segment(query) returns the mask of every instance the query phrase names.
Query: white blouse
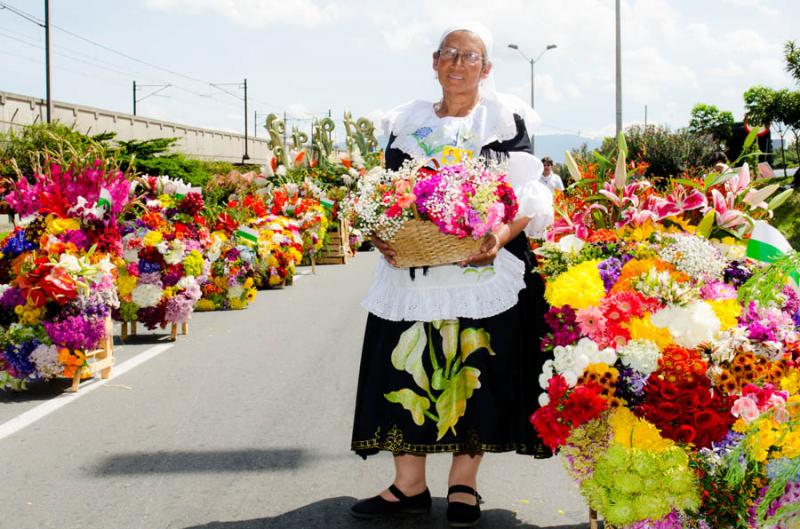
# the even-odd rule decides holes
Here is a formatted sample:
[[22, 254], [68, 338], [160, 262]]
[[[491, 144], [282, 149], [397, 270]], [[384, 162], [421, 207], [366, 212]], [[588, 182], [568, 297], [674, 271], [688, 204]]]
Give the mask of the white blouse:
[[[511, 308], [517, 303], [519, 291], [524, 288], [525, 265], [507, 250], [501, 249], [491, 266], [471, 266], [445, 265], [416, 270], [413, 280], [408, 269], [394, 268], [381, 256], [377, 266], [373, 283], [362, 303], [364, 308], [381, 318], [394, 321], [431, 321], [464, 317], [477, 319], [493, 316]], [[509, 140], [517, 136], [514, 111], [496, 100], [482, 100], [467, 116], [438, 118], [430, 101], [415, 101], [400, 107], [391, 113], [386, 125], [386, 133], [397, 136], [392, 145], [416, 159], [436, 158], [442, 166], [455, 163], [466, 157], [479, 156], [482, 147], [492, 142]], [[525, 230], [529, 236], [540, 236], [546, 226], [553, 222], [552, 194], [539, 180], [542, 168], [541, 162], [532, 155], [522, 152], [510, 152], [506, 167], [509, 183], [513, 187], [519, 203], [518, 218], [523, 216], [531, 219]]]

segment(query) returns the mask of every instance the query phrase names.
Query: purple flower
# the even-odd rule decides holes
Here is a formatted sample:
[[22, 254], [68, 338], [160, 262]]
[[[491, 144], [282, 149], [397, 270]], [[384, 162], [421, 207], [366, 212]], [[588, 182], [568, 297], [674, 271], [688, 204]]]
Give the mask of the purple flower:
[[7, 346], [2, 356], [5, 362], [7, 371], [13, 378], [24, 379], [35, 372], [35, 365], [30, 359], [30, 355], [36, 347], [40, 344], [39, 340], [33, 339], [33, 340], [17, 345], [12, 344]]
[[0, 308], [12, 312], [17, 305], [24, 305], [26, 301], [22, 290], [16, 287], [9, 287], [0, 297]]
[[621, 269], [624, 263], [618, 257], [610, 257], [598, 263], [598, 268], [601, 278], [603, 281], [606, 291], [610, 291], [621, 275]]
[[44, 321], [43, 324], [52, 342], [57, 346], [80, 350], [90, 350], [96, 348], [105, 333], [105, 322], [103, 318], [95, 317], [86, 317], [82, 315], [68, 316], [62, 319], [55, 321]]
[[752, 272], [747, 267], [743, 261], [732, 261], [726, 268], [723, 273], [725, 282], [729, 283], [737, 288], [743, 285], [752, 276]]
[[87, 250], [90, 246], [89, 241], [84, 232], [80, 230], [70, 230], [63, 233], [60, 238], [62, 242], [66, 244], [73, 243], [78, 249]]

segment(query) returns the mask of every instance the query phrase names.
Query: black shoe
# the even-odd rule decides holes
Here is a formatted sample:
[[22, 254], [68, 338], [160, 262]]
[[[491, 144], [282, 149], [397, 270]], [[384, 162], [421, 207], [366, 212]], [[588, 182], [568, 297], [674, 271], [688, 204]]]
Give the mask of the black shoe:
[[[479, 521], [481, 514], [480, 507], [481, 497], [476, 490], [468, 486], [462, 485], [453, 485], [448, 490], [448, 497], [447, 520], [450, 527], [472, 527]], [[461, 502], [454, 501], [450, 501], [449, 496], [455, 493], [463, 493], [475, 495], [476, 500], [476, 504], [472, 505]]]
[[391, 485], [388, 489], [399, 501], [395, 502], [388, 501], [379, 495], [368, 499], [362, 500], [356, 503], [351, 507], [350, 511], [353, 516], [359, 518], [374, 518], [383, 516], [408, 514], [409, 515], [430, 513], [432, 501], [429, 490], [426, 488], [424, 492], [414, 496], [408, 497], [399, 490], [395, 485]]

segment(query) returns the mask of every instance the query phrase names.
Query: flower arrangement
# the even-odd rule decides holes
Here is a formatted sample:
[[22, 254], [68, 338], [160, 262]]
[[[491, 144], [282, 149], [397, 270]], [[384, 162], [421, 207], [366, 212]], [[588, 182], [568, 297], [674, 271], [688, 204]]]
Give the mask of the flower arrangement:
[[114, 311], [114, 318], [122, 322], [139, 321], [149, 329], [162, 328], [171, 323], [187, 323], [195, 305], [201, 295], [199, 283], [209, 268], [203, 254], [210, 243], [209, 232], [205, 227], [201, 213], [204, 205], [202, 196], [184, 184], [163, 177], [145, 177], [138, 181], [139, 199], [143, 206], [122, 226], [124, 258], [118, 261], [118, 291], [121, 302], [118, 310]]
[[434, 223], [443, 234], [464, 238], [480, 239], [500, 224], [511, 220], [515, 217], [518, 207], [514, 193], [505, 176], [498, 166], [470, 160], [436, 170], [419, 169], [408, 162], [398, 171], [385, 171], [377, 168], [370, 171], [359, 181], [355, 192], [348, 201], [348, 210], [355, 221], [354, 226], [366, 234], [375, 234], [387, 241], [392, 241], [405, 222], [412, 219], [418, 214], [420, 218]]
[[235, 236], [227, 234], [223, 231], [215, 231], [211, 233], [212, 243], [207, 251], [206, 256], [210, 263], [209, 272], [200, 286], [202, 295], [195, 305], [195, 310], [201, 311], [218, 310], [237, 310], [246, 308], [248, 304], [254, 300], [256, 294], [255, 281], [257, 253], [254, 243], [241, 241]]
[[271, 213], [293, 219], [299, 226], [302, 238], [303, 254], [308, 255], [315, 254], [322, 248], [329, 223], [328, 214], [320, 201], [324, 196], [321, 190], [315, 186], [310, 181], [306, 181], [303, 185], [287, 184], [273, 190]]
[[94, 158], [90, 153], [87, 159], [75, 158], [70, 160], [51, 158], [45, 167], [36, 166], [33, 175], [20, 175], [4, 199], [24, 220], [22, 225], [0, 239], [0, 386], [23, 390], [28, 381], [62, 376], [71, 377], [87, 368], [86, 353], [100, 346], [107, 335], [107, 321], [110, 314], [119, 304], [115, 286], [115, 267], [111, 260], [122, 255], [118, 216], [128, 204], [130, 185], [126, 175], [109, 162]]
[[269, 215], [260, 219], [253, 225], [258, 234], [257, 265], [257, 273], [255, 277], [255, 283], [257, 287], [272, 287], [285, 284], [287, 280], [293, 277], [296, 265], [301, 261], [303, 253], [303, 240], [300, 227], [297, 222], [286, 217], [277, 215]]
[[[645, 182], [596, 184], [618, 198], [622, 210], [583, 196], [584, 222], [574, 216], [549, 232], [549, 241], [537, 250], [546, 280], [545, 296], [551, 307], [545, 318], [550, 331], [542, 342], [543, 350], [552, 354], [540, 377], [542, 407], [530, 419], [543, 441], [558, 452], [592, 508], [617, 528], [791, 527], [800, 516], [796, 501], [800, 474], [800, 446], [796, 404], [800, 399], [800, 333], [800, 290], [789, 278], [800, 259], [788, 256], [781, 275], [746, 257], [746, 236], [757, 209], [751, 208], [746, 168], [707, 187], [738, 195], [722, 218], [719, 208], [705, 210], [701, 197], [681, 197], [675, 182], [658, 192]], [[725, 219], [745, 219], [730, 226]], [[564, 201], [578, 201], [568, 193]]]

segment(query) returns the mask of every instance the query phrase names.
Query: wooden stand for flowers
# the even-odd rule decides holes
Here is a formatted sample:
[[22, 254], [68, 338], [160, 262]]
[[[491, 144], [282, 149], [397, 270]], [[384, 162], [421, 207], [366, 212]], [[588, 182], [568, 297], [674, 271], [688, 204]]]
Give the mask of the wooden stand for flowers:
[[316, 264], [324, 265], [327, 264], [346, 264], [350, 254], [349, 245], [349, 234], [346, 223], [341, 219], [328, 230], [326, 242], [320, 253], [318, 260], [312, 254], [312, 271]]
[[[127, 340], [129, 335], [132, 336], [137, 336], [137, 322], [133, 321], [129, 322], [123, 321], [121, 324], [121, 339], [123, 342]], [[130, 333], [128, 326], [130, 323]]]
[[112, 326], [110, 319], [107, 323], [107, 331], [105, 336], [102, 341], [102, 347], [94, 350], [85, 352], [86, 361], [89, 367], [78, 369], [72, 378], [72, 382], [70, 390], [73, 392], [77, 392], [82, 377], [88, 375], [93, 376], [100, 373], [102, 379], [109, 379], [114, 361], [113, 352], [113, 338], [110, 330]]
[[[178, 333], [178, 323], [172, 323], [171, 328], [171, 340], [176, 342]], [[184, 322], [180, 324], [181, 326], [181, 335], [188, 335], [188, 322]]]

